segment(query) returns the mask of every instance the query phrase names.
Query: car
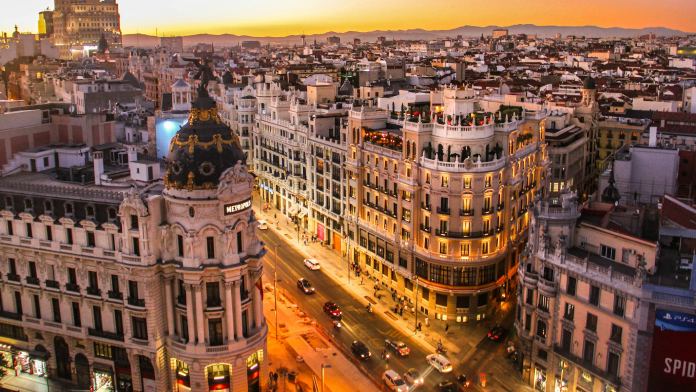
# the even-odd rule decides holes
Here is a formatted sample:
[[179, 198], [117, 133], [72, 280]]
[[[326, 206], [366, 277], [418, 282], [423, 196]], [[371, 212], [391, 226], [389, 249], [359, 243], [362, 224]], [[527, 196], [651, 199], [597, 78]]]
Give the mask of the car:
[[304, 260], [304, 264], [308, 269], [313, 270], [320, 270], [320, 265], [318, 261], [314, 259], [307, 258], [305, 259]]
[[392, 341], [388, 339], [385, 339], [385, 344], [387, 348], [388, 348], [397, 354], [402, 357], [408, 356], [410, 354], [410, 350], [406, 345], [406, 344], [400, 341]]
[[450, 361], [441, 354], [431, 354], [426, 357], [427, 362], [439, 372], [442, 373], [448, 373], [452, 371], [452, 365]]
[[258, 220], [258, 226], [257, 226], [259, 230], [267, 230], [268, 228], [268, 226], [267, 221], [263, 220]]
[[342, 317], [342, 313], [339, 307], [336, 303], [329, 301], [325, 303], [323, 307], [323, 311], [332, 318], [339, 319]]
[[453, 382], [445, 380], [446, 381], [442, 381], [437, 384], [437, 391], [440, 392], [457, 392], [456, 388]]
[[304, 278], [300, 278], [297, 282], [297, 287], [301, 290], [306, 294], [313, 294], [315, 291], [315, 289], [308, 280]]
[[410, 368], [403, 374], [403, 378], [406, 383], [412, 387], [423, 385], [424, 381], [423, 377], [420, 374], [415, 368]]
[[505, 336], [507, 331], [504, 327], [498, 326], [494, 326], [494, 327], [490, 329], [487, 335], [488, 339], [492, 341], [498, 342], [502, 340]]
[[367, 346], [362, 342], [356, 340], [352, 342], [351, 346], [351, 350], [353, 354], [361, 360], [366, 360], [370, 358], [371, 357], [371, 353]]
[[382, 379], [390, 391], [403, 392], [407, 392], [409, 388], [405, 381], [400, 377], [398, 373], [393, 370], [388, 370], [383, 373]]

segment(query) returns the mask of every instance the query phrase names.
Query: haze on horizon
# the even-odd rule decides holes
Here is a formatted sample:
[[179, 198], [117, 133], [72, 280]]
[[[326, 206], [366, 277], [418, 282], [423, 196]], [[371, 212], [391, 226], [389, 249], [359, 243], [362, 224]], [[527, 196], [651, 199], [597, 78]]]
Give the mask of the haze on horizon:
[[[123, 34], [141, 33], [153, 35], [188, 35], [201, 33], [218, 34], [225, 33], [256, 36], [283, 36], [297, 34], [313, 34], [329, 32], [413, 29], [418, 28], [433, 30], [449, 29], [466, 25], [476, 26], [526, 24], [570, 26], [594, 25], [604, 27], [624, 27], [628, 28], [665, 27], [696, 33], [696, 0], [577, 0], [493, 0], [486, 2], [467, 0], [438, 0], [425, 4], [416, 0], [263, 0], [259, 1], [187, 0], [117, 0], [120, 9]], [[53, 7], [53, 0], [24, 0], [11, 4], [11, 11], [0, 17], [0, 31], [12, 32], [16, 23], [21, 31], [37, 31], [38, 11]]]

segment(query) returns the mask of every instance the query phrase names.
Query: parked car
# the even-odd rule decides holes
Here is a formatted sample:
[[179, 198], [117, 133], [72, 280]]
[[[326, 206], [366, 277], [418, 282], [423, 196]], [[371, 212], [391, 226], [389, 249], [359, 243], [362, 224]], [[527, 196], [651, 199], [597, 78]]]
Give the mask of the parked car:
[[410, 368], [403, 374], [403, 378], [406, 382], [406, 383], [412, 387], [423, 385], [424, 381], [423, 377], [420, 374], [415, 368]]
[[258, 226], [257, 226], [259, 230], [267, 230], [268, 228], [268, 226], [267, 221], [263, 220], [258, 220]]
[[371, 357], [371, 353], [367, 346], [362, 342], [357, 340], [352, 342], [351, 346], [351, 350], [353, 354], [357, 357], [362, 360], [366, 360], [370, 358]]
[[385, 344], [387, 348], [388, 348], [397, 354], [402, 357], [408, 356], [410, 354], [410, 350], [406, 345], [406, 344], [400, 341], [392, 341], [388, 339], [385, 339]]
[[497, 342], [502, 340], [505, 336], [507, 332], [507, 331], [504, 327], [498, 326], [494, 326], [494, 327], [490, 329], [487, 335], [488, 339], [492, 340]]
[[452, 371], [452, 366], [450, 361], [441, 354], [431, 354], [427, 356], [426, 355], [426, 359], [429, 364], [435, 368], [438, 372], [443, 373], [448, 373]]
[[308, 280], [304, 278], [300, 278], [297, 282], [297, 287], [301, 290], [306, 294], [313, 294], [315, 291], [315, 289]]
[[323, 311], [328, 315], [333, 318], [339, 319], [342, 317], [342, 313], [339, 307], [336, 303], [329, 301], [325, 303], [323, 307]]
[[408, 392], [408, 387], [403, 379], [399, 375], [398, 373], [393, 370], [388, 370], [383, 373], [382, 379], [390, 391], [403, 392]]
[[313, 270], [320, 270], [320, 265], [318, 261], [314, 259], [311, 259], [307, 258], [309, 259], [304, 259], [304, 264], [308, 269]]

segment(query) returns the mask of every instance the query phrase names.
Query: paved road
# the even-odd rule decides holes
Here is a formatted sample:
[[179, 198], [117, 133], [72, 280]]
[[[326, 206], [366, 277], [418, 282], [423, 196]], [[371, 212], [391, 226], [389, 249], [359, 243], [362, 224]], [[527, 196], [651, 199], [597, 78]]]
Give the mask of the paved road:
[[[283, 246], [281, 240], [275, 232], [267, 230], [260, 232], [260, 237], [266, 244], [268, 251], [264, 265], [269, 277], [272, 276], [276, 256], [273, 244], [278, 244], [278, 284], [292, 296], [303, 311], [316, 320], [326, 330], [331, 332], [335, 330], [328, 316], [323, 313], [322, 306], [327, 301], [334, 301], [339, 305], [343, 313], [343, 328], [335, 334], [335, 339], [344, 351], [349, 351], [351, 342], [356, 339], [364, 342], [372, 353], [372, 358], [362, 363], [363, 367], [371, 374], [381, 378], [381, 373], [389, 367], [402, 374], [409, 368], [417, 368], [426, 379], [424, 391], [436, 390], [435, 385], [446, 377], [429, 367], [424, 357], [431, 352], [425, 352], [412, 338], [395, 329], [385, 320], [377, 314], [369, 314], [363, 305], [354, 300], [350, 293], [321, 271], [310, 271], [303, 265], [303, 256], [290, 246]], [[411, 353], [408, 357], [398, 358], [392, 353], [388, 363], [380, 358], [380, 354], [384, 347], [384, 339], [401, 340], [409, 346]], [[317, 290], [314, 295], [305, 295], [296, 287], [296, 281], [301, 277], [307, 278]]]

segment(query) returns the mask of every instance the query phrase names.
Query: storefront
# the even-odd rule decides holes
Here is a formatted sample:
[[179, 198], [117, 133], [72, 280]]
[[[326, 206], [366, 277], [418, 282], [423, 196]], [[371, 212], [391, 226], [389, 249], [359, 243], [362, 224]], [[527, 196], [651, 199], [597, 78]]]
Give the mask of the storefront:
[[37, 349], [31, 352], [23, 351], [17, 351], [14, 357], [14, 365], [16, 370], [22, 373], [40, 376], [46, 376], [47, 370], [47, 364], [48, 354], [42, 346], [37, 346]]
[[539, 391], [545, 392], [546, 390], [546, 380], [547, 380], [545, 368], [541, 367], [537, 364], [534, 369], [534, 388]]
[[226, 364], [215, 364], [207, 367], [206, 369], [208, 384], [208, 390], [211, 391], [230, 392], [231, 388], [230, 366]]
[[14, 362], [12, 352], [11, 346], [3, 344], [0, 344], [0, 366], [1, 366], [7, 369], [13, 369]]
[[93, 380], [92, 384], [95, 392], [114, 392], [114, 377], [112, 369], [108, 366], [102, 365], [94, 362], [93, 367]]
[[181, 361], [176, 360], [176, 383], [178, 392], [187, 392], [191, 391], [190, 379], [189, 368], [187, 364]]
[[263, 350], [259, 350], [255, 353], [254, 353], [247, 358], [247, 374], [248, 392], [261, 392], [260, 379], [260, 365], [263, 360]]

